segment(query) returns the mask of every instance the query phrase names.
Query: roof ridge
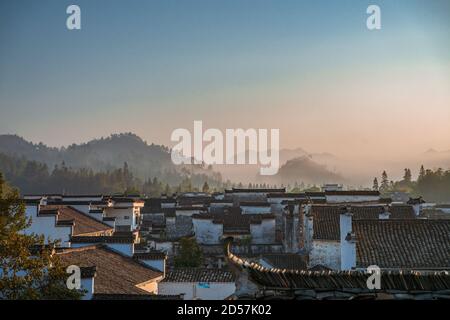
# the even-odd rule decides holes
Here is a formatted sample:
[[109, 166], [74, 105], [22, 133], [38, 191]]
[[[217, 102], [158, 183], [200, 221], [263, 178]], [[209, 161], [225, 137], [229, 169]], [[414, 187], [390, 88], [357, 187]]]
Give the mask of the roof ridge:
[[80, 214], [90, 219], [107, 227], [113, 229], [111, 226], [99, 220], [98, 220], [87, 214], [78, 209], [75, 208], [70, 205], [66, 206], [66, 207], [71, 209]]
[[146, 264], [141, 261], [137, 259], [133, 259], [133, 256], [131, 256], [131, 257], [117, 250], [106, 245], [102, 248], [105, 250], [115, 253], [132, 262], [132, 263], [136, 263], [143, 267], [144, 267], [158, 273], [163, 274], [163, 272]]
[[95, 244], [84, 246], [79, 247], [61, 248], [59, 252], [56, 253], [60, 254], [65, 254], [73, 252], [78, 252], [96, 249], [98, 249], [105, 246], [105, 244], [101, 243], [97, 244]]

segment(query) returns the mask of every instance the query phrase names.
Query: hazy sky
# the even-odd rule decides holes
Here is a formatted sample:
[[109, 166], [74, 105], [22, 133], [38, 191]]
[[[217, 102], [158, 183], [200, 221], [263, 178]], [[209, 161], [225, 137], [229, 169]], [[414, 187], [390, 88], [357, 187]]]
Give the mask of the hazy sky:
[[[108, 1], [104, 0], [38, 1], [2, 0], [0, 4], [0, 133], [15, 133], [35, 142], [42, 141], [50, 145], [59, 146], [120, 132], [135, 132], [149, 142], [169, 144], [171, 131], [177, 128], [192, 128], [194, 120], [203, 120], [204, 126], [218, 128], [279, 128], [281, 147], [301, 147], [311, 152], [328, 151], [336, 154], [397, 155], [434, 148], [440, 150], [450, 149], [450, 0], [424, 0], [366, 1], [208, 0]], [[366, 27], [366, 8], [370, 3], [381, 6], [382, 30], [370, 32]], [[66, 9], [71, 3], [81, 6], [82, 30], [69, 32], [66, 27]]]

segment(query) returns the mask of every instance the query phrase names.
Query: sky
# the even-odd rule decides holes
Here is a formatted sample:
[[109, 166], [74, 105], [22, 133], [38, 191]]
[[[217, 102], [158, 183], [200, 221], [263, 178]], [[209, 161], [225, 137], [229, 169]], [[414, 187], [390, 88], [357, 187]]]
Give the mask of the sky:
[[[171, 145], [170, 136], [175, 128], [193, 129], [193, 120], [202, 120], [204, 128], [280, 128], [280, 145], [284, 148], [302, 148], [311, 152], [328, 152], [338, 155], [364, 155], [368, 157], [399, 157], [422, 152], [428, 149], [450, 150], [450, 0], [349, 1], [229, 0], [108, 0], [48, 0], [34, 1], [1, 0], [0, 5], [0, 133], [14, 133], [34, 142], [43, 142], [54, 147], [82, 142], [120, 132], [134, 132], [148, 142]], [[381, 30], [367, 30], [367, 6], [374, 3], [381, 8]], [[68, 30], [66, 9], [72, 3], [81, 7], [81, 30]]]

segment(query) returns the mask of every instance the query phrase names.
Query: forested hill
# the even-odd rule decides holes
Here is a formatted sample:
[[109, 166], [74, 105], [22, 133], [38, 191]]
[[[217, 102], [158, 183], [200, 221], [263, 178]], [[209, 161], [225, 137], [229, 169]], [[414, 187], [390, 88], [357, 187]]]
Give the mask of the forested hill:
[[[112, 171], [122, 168], [125, 162], [134, 177], [142, 181], [155, 178], [171, 185], [178, 185], [188, 176], [194, 185], [201, 184], [206, 181], [213, 185], [221, 181], [221, 174], [199, 165], [186, 167], [174, 166], [171, 160], [170, 151], [166, 146], [148, 144], [135, 134], [129, 133], [111, 135], [110, 137], [97, 139], [81, 144], [73, 144], [67, 147], [57, 148], [49, 147], [42, 143], [34, 144], [16, 135], [0, 135], [0, 154], [4, 154], [0, 161], [0, 168], [5, 169], [7, 159], [16, 159], [22, 161], [22, 166], [28, 166], [31, 171], [47, 171], [50, 175], [56, 166], [65, 167], [73, 171], [81, 169], [91, 171], [95, 173]], [[45, 170], [40, 167], [45, 166]]]
[[173, 169], [168, 148], [163, 146], [153, 144], [149, 145], [136, 135], [131, 133], [116, 134], [106, 138], [97, 139], [81, 144], [73, 144], [67, 147], [56, 148], [49, 147], [42, 143], [36, 144], [29, 142], [18, 136], [14, 135], [0, 135], [0, 152], [9, 156], [20, 157], [44, 163], [51, 168], [64, 162], [67, 166], [75, 168], [89, 168], [95, 171], [99, 171], [110, 170], [122, 167], [124, 162], [127, 162], [137, 176], [145, 179], [151, 177], [158, 176], [164, 171], [168, 169]]

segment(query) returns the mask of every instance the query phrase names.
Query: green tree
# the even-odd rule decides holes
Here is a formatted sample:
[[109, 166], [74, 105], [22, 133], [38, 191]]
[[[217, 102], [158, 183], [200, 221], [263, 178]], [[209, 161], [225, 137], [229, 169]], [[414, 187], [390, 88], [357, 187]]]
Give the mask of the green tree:
[[207, 193], [208, 193], [210, 189], [208, 184], [207, 181], [205, 181], [202, 188], [202, 192]]
[[373, 185], [372, 189], [375, 191], [378, 191], [379, 189], [378, 179], [375, 177], [373, 181]]
[[411, 170], [407, 168], [404, 169], [404, 174], [403, 181], [407, 183], [411, 183], [412, 179], [412, 177]]
[[421, 165], [421, 167], [419, 171], [418, 181], [422, 180], [425, 176], [426, 172], [423, 165]]
[[174, 259], [175, 267], [197, 267], [201, 266], [203, 259], [202, 252], [200, 247], [196, 242], [195, 238], [182, 238], [179, 243], [179, 249], [178, 253]]
[[57, 256], [53, 253], [57, 243], [48, 241], [46, 246], [44, 237], [37, 235], [27, 235], [22, 232], [30, 225], [31, 221], [26, 217], [24, 204], [20, 199], [18, 191], [7, 186], [0, 172], [0, 293], [0, 299], [16, 300], [21, 299], [80, 299], [83, 292], [68, 289], [66, 285], [67, 275]]
[[379, 190], [383, 193], [388, 192], [390, 184], [389, 183], [388, 176], [385, 170], [384, 172], [383, 170], [381, 180], [381, 184]]

